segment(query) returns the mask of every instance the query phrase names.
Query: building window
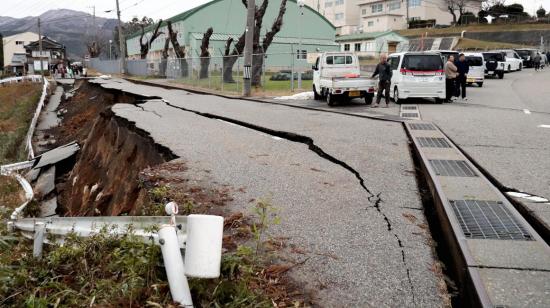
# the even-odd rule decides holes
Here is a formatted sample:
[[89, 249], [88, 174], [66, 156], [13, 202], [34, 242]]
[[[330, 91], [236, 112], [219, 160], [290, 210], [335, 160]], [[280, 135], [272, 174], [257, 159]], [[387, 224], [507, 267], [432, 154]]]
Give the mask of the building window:
[[16, 43], [15, 41], [16, 45], [24, 45], [24, 41], [16, 41]]
[[332, 6], [333, 3], [328, 1], [326, 2], [325, 3], [325, 8], [329, 7], [333, 7]]
[[374, 21], [369, 21], [367, 24], [368, 27], [372, 27], [374, 25]]
[[333, 16], [335, 16], [335, 20], [339, 20], [343, 19], [344, 15], [343, 13], [338, 13]]
[[350, 44], [344, 44], [344, 51], [349, 51], [350, 49]]
[[421, 6], [421, 0], [409, 0], [409, 7], [417, 7]]
[[307, 59], [307, 51], [305, 50], [301, 50], [301, 53], [300, 50], [297, 50], [297, 59]]
[[390, 11], [396, 10], [400, 9], [401, 5], [402, 4], [398, 1], [394, 1], [396, 2], [392, 2], [388, 4], [388, 7]]
[[376, 13], [384, 11], [383, 10], [383, 4], [381, 3], [377, 3], [379, 4], [375, 4], [371, 5], [372, 13]]
[[342, 5], [344, 4], [344, 0], [337, 0], [334, 2], [335, 6]]
[[361, 15], [366, 15], [367, 13], [367, 9], [362, 9], [361, 13], [363, 14]]
[[361, 51], [361, 44], [359, 43], [355, 43], [354, 46], [354, 51]]

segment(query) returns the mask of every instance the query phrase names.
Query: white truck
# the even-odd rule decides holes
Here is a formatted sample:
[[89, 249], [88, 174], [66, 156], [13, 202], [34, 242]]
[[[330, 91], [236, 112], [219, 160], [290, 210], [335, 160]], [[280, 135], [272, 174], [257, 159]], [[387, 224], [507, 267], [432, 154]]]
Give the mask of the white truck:
[[357, 55], [351, 52], [325, 52], [318, 57], [313, 68], [313, 93], [316, 100], [326, 99], [329, 106], [333, 106], [337, 101], [348, 100], [355, 98], [364, 98], [366, 104], [371, 104], [376, 90], [377, 80], [372, 78], [360, 75], [360, 65]]

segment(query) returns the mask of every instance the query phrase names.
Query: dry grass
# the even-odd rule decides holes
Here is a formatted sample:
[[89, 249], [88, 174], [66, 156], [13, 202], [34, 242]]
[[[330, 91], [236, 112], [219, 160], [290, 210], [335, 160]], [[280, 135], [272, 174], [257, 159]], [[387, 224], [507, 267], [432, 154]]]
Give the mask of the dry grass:
[[517, 48], [521, 48], [526, 46], [524, 45], [516, 44], [500, 42], [485, 41], [463, 38], [461, 38], [455, 49], [462, 50], [485, 50], [498, 49]]
[[471, 32], [500, 32], [504, 30], [509, 31], [521, 31], [544, 30], [550, 30], [550, 24], [505, 24], [507, 25], [499, 24], [494, 24], [490, 25], [474, 25], [458, 27], [441, 28], [441, 29], [432, 28], [428, 28], [408, 29], [395, 31], [401, 35], [409, 37], [417, 37], [422, 35], [428, 32], [428, 36], [447, 35], [460, 34], [464, 30]]

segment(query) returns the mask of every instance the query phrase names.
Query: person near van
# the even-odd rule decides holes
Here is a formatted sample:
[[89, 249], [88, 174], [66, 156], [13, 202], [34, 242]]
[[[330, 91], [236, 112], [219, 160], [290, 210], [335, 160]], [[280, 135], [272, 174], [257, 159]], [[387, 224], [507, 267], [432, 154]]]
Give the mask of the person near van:
[[539, 71], [540, 70], [541, 60], [542, 60], [541, 56], [539, 52], [538, 51], [533, 60], [535, 68], [535, 71]]
[[469, 71], [469, 65], [467, 61], [466, 60], [465, 55], [461, 53], [458, 60], [455, 64], [458, 74], [456, 80], [457, 97], [459, 93], [460, 95], [461, 93], [462, 100], [467, 100], [466, 95], [466, 87], [467, 75]]
[[381, 100], [383, 90], [385, 93], [385, 99], [386, 103], [385, 106], [381, 106], [387, 108], [389, 104], [392, 73], [390, 64], [387, 61], [387, 55], [383, 53], [380, 57], [380, 61], [377, 65], [373, 74], [372, 75], [373, 78], [378, 75], [379, 79], [377, 95], [376, 103], [371, 106], [374, 108], [378, 107]]
[[450, 54], [447, 61], [444, 66], [445, 75], [446, 81], [446, 97], [445, 101], [447, 102], [451, 102], [451, 99], [454, 94], [456, 88], [456, 84], [455, 82], [457, 75], [457, 68], [454, 63], [454, 56]]

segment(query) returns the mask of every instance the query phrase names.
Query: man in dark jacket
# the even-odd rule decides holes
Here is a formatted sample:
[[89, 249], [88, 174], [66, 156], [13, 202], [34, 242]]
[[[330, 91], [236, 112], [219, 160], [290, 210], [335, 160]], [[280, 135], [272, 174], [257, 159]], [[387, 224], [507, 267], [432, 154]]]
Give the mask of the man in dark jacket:
[[456, 79], [457, 83], [457, 93], [459, 89], [461, 93], [462, 100], [467, 100], [466, 95], [466, 87], [467, 75], [469, 71], [469, 65], [465, 58], [465, 55], [461, 53], [459, 56], [459, 60], [455, 62], [455, 66], [457, 67], [458, 75]]
[[387, 55], [383, 53], [380, 57], [380, 62], [378, 63], [372, 76], [373, 78], [378, 75], [379, 79], [377, 95], [376, 103], [371, 106], [374, 108], [378, 107], [381, 100], [383, 90], [385, 93], [385, 99], [386, 103], [385, 106], [381, 106], [387, 108], [389, 104], [392, 73], [390, 64], [387, 61]]

